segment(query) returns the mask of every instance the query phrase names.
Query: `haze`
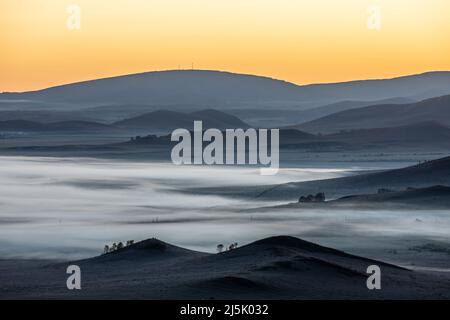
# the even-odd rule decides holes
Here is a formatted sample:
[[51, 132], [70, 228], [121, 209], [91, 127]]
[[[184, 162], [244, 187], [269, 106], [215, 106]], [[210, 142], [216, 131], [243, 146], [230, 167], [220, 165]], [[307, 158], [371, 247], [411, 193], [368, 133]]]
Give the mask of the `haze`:
[[[0, 91], [24, 91], [95, 78], [153, 70], [188, 68], [221, 70], [269, 76], [300, 84], [390, 77], [433, 70], [450, 70], [450, 44], [448, 40], [450, 33], [450, 3], [446, 0], [380, 0], [376, 1], [358, 0], [335, 1], [331, 0], [298, 1], [284, 0], [275, 1], [257, 0], [240, 1], [178, 0], [129, 0], [93, 0], [60, 1], [46, 0], [3, 0], [0, 4], [0, 41], [2, 45], [0, 64]], [[81, 30], [70, 30], [66, 27], [67, 7], [72, 3], [81, 7]], [[379, 5], [382, 13], [381, 30], [367, 29], [368, 7], [371, 3]]]

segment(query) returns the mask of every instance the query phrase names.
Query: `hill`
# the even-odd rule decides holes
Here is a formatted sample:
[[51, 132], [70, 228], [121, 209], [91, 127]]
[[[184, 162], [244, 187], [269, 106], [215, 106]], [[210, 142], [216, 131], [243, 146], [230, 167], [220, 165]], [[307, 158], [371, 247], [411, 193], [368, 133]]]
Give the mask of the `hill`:
[[390, 79], [351, 81], [342, 83], [316, 84], [301, 86], [287, 82], [264, 77], [226, 72], [203, 70], [175, 70], [171, 71], [148, 72], [87, 81], [59, 86], [31, 92], [0, 94], [0, 110], [9, 108], [20, 109], [22, 105], [28, 109], [32, 108], [36, 109], [46, 105], [53, 110], [79, 110], [83, 108], [110, 105], [141, 105], [144, 109], [149, 106], [194, 105], [198, 108], [211, 106], [227, 108], [258, 106], [262, 108], [275, 109], [288, 106], [298, 110], [346, 100], [360, 100], [367, 101], [402, 97], [406, 98], [423, 99], [450, 93], [450, 72], [433, 72]]
[[291, 127], [313, 133], [335, 133], [343, 130], [347, 130], [403, 126], [426, 121], [435, 121], [450, 127], [450, 95], [427, 99], [416, 103], [406, 104], [391, 104], [377, 105], [348, 110], [336, 113], [308, 122]]
[[371, 194], [375, 193], [380, 189], [386, 188], [396, 190], [403, 190], [411, 187], [416, 188], [424, 188], [439, 185], [445, 185], [450, 186], [450, 157], [446, 157], [440, 159], [434, 160], [403, 168], [383, 171], [352, 175], [352, 176], [330, 179], [299, 182], [294, 182], [282, 184], [258, 186], [235, 186], [215, 188], [189, 188], [183, 191], [187, 193], [217, 195], [235, 198], [257, 198], [262, 201], [266, 200], [287, 201], [298, 201], [300, 196], [322, 192], [326, 194], [327, 199], [334, 199], [350, 195]]
[[110, 125], [91, 121], [85, 121], [77, 120], [46, 123], [24, 120], [14, 120], [0, 121], [0, 132], [50, 132], [85, 133], [108, 132], [143, 132], [144, 134], [153, 133], [167, 133], [179, 128], [193, 129], [194, 121], [203, 120], [203, 128], [217, 128], [222, 130], [230, 128], [247, 128], [250, 126], [236, 117], [216, 110], [208, 109], [190, 113], [184, 113], [172, 111], [165, 111], [161, 110], [145, 114], [117, 122]]
[[[430, 274], [409, 270], [390, 264], [353, 255], [296, 238], [287, 236], [276, 236], [257, 241], [236, 249], [218, 254], [209, 254], [183, 249], [155, 239], [146, 240], [109, 254], [86, 260], [62, 263], [42, 263], [30, 261], [23, 263], [20, 270], [14, 270], [14, 261], [0, 261], [2, 287], [1, 296], [11, 298], [20, 298], [47, 299], [51, 298], [66, 299], [80, 298], [87, 299], [351, 299], [404, 299], [449, 298], [449, 293], [446, 284], [448, 278], [446, 274]], [[70, 291], [60, 284], [65, 283], [66, 267], [71, 264], [79, 265], [83, 273], [82, 290]], [[368, 290], [366, 284], [368, 266], [376, 264], [382, 269], [382, 290]]]
[[367, 101], [347, 100], [325, 105], [323, 106], [312, 108], [302, 111], [300, 111], [298, 117], [301, 117], [303, 122], [311, 121], [331, 114], [347, 110], [365, 107], [368, 106], [386, 104], [403, 104], [416, 102], [410, 98], [388, 98], [390, 99], [385, 99], [373, 101]]
[[402, 150], [407, 149], [420, 151], [443, 150], [448, 150], [450, 147], [450, 128], [435, 121], [425, 121], [408, 125], [395, 127], [364, 129], [359, 129], [344, 131], [339, 133], [322, 136], [322, 140], [333, 141], [337, 141], [348, 145], [355, 149], [375, 149], [387, 151], [392, 150]]
[[334, 205], [349, 205], [353, 206], [358, 205], [376, 206], [378, 208], [391, 208], [395, 206], [408, 207], [418, 209], [424, 208], [431, 209], [450, 209], [450, 187], [440, 185], [424, 188], [412, 188], [404, 190], [378, 193], [363, 195], [346, 196], [330, 202]]
[[114, 126], [126, 129], [144, 129], [150, 132], [170, 132], [178, 128], [193, 129], [194, 121], [203, 121], [203, 128], [216, 128], [221, 130], [225, 129], [242, 128], [247, 128], [250, 126], [238, 118], [216, 110], [209, 109], [190, 113], [186, 113], [161, 110], [148, 113], [114, 123]]
[[384, 188], [397, 190], [405, 189], [409, 187], [420, 188], [428, 187], [436, 185], [450, 185], [450, 157], [439, 159], [400, 169], [389, 170], [381, 172], [364, 174], [347, 177], [333, 179], [284, 184], [273, 188], [268, 188], [259, 195], [261, 197], [298, 199], [299, 196], [308, 193], [325, 192], [328, 197], [332, 198], [345, 196], [353, 194], [366, 194], [375, 193], [380, 189]]
[[333, 200], [322, 202], [295, 202], [284, 205], [280, 205], [276, 206], [259, 208], [247, 210], [249, 212], [256, 212], [269, 211], [281, 209], [324, 209], [329, 210], [333, 209], [354, 210], [362, 210], [366, 209], [377, 210], [402, 210], [406, 209], [410, 212], [417, 210], [448, 210], [450, 207], [450, 187], [438, 185], [424, 188], [410, 188], [402, 190], [391, 190], [385, 189], [381, 192], [366, 194], [349, 195]]
[[231, 104], [235, 102], [256, 101], [298, 100], [299, 96], [296, 85], [282, 81], [256, 76], [214, 71], [188, 70], [149, 72], [87, 81], [59, 86], [33, 92], [1, 94], [0, 99], [16, 99], [37, 100], [70, 104], [80, 104], [86, 106], [128, 104], [164, 105], [183, 104], [192, 104], [205, 105], [218, 103], [223, 104]]

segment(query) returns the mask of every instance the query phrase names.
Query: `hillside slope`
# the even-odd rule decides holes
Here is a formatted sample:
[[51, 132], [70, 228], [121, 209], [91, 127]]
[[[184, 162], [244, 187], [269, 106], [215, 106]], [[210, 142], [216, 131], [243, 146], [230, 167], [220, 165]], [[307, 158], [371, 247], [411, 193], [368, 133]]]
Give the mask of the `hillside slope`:
[[46, 105], [50, 108], [68, 111], [88, 107], [107, 105], [142, 105], [144, 111], [146, 106], [155, 105], [165, 106], [176, 105], [221, 106], [229, 109], [244, 106], [256, 106], [273, 109], [283, 106], [293, 107], [298, 110], [346, 100], [376, 100], [402, 97], [406, 98], [414, 96], [417, 100], [450, 93], [450, 72], [432, 72], [389, 79], [352, 81], [348, 82], [299, 86], [288, 82], [258, 76], [206, 70], [175, 70], [169, 71], [150, 72], [113, 77], [63, 85], [42, 90], [20, 93], [0, 93], [0, 109], [10, 107], [20, 109], [21, 104], [31, 108], [42, 107]]
[[435, 121], [450, 127], [450, 95], [440, 97], [428, 99], [416, 103], [408, 104], [393, 104], [377, 105], [348, 110], [336, 113], [308, 122], [291, 127], [297, 129], [313, 133], [335, 133], [344, 130], [362, 129], [401, 126], [410, 125], [414, 123], [428, 121]]
[[[433, 275], [405, 269], [389, 264], [357, 256], [292, 237], [280, 236], [263, 239], [233, 250], [217, 254], [207, 254], [182, 249], [155, 239], [150, 239], [118, 251], [94, 258], [81, 261], [53, 264], [29, 263], [29, 268], [9, 269], [8, 261], [0, 262], [2, 289], [0, 297], [44, 299], [52, 298], [65, 299], [81, 298], [86, 299], [262, 299], [401, 299], [440, 298], [449, 297], [448, 280], [444, 275]], [[83, 271], [82, 290], [70, 291], [65, 288], [66, 275], [65, 270], [68, 264], [78, 264]], [[367, 267], [374, 264], [380, 267], [383, 275], [382, 290], [367, 290]]]

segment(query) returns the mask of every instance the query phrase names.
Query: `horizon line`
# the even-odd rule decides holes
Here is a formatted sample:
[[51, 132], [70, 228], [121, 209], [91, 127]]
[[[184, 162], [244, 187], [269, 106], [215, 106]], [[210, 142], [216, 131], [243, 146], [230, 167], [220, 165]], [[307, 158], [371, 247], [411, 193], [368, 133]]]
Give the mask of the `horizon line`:
[[294, 82], [276, 78], [265, 75], [252, 74], [248, 73], [242, 73], [224, 70], [212, 69], [165, 69], [163, 70], [155, 70], [109, 76], [99, 78], [95, 78], [59, 84], [47, 87], [45, 87], [33, 90], [23, 91], [0, 91], [0, 94], [17, 94], [37, 92], [55, 88], [79, 84], [89, 82], [123, 77], [140, 75], [152, 73], [175, 72], [212, 72], [225, 73], [243, 76], [250, 76], [284, 82], [298, 87], [302, 87], [320, 85], [327, 85], [347, 83], [367, 81], [375, 81], [390, 80], [408, 77], [418, 76], [433, 73], [450, 73], [450, 70], [437, 70], [425, 71], [417, 73], [407, 74], [384, 78], [375, 78], [357, 79], [334, 82], [318, 82], [299, 84]]

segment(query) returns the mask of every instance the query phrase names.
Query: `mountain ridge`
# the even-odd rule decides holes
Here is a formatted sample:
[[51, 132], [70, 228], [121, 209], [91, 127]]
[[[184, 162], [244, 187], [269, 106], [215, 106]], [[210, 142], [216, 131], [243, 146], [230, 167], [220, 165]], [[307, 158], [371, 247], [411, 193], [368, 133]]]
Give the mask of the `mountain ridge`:
[[449, 126], [450, 124], [450, 95], [445, 95], [407, 104], [390, 104], [372, 105], [354, 109], [346, 110], [331, 114], [324, 117], [293, 126], [287, 126], [290, 128], [301, 130], [312, 133], [320, 133], [324, 134], [335, 133], [344, 130], [365, 129], [387, 127], [403, 126], [425, 121], [436, 121]]
[[220, 111], [211, 109], [206, 109], [191, 113], [187, 113], [165, 110], [158, 110], [110, 124], [106, 124], [94, 121], [74, 120], [69, 120], [46, 123], [36, 121], [24, 120], [12, 120], [0, 121], [0, 132], [22, 132], [44, 132], [79, 131], [79, 133], [97, 131], [114, 131], [125, 130], [123, 131], [144, 130], [148, 133], [166, 133], [178, 128], [192, 129], [194, 121], [203, 121], [203, 128], [231, 129], [234, 128], [247, 128], [250, 126], [236, 117]]
[[49, 104], [64, 104], [66, 109], [98, 106], [104, 104], [119, 104], [142, 103], [150, 105], [159, 104], [167, 105], [181, 104], [218, 105], [232, 107], [254, 105], [271, 108], [286, 106], [300, 110], [345, 100], [375, 100], [422, 95], [428, 98], [437, 94], [450, 94], [450, 71], [436, 71], [385, 79], [356, 80], [343, 82], [300, 85], [268, 77], [211, 70], [170, 70], [168, 71], [155, 71], [76, 82], [27, 92], [5, 93], [0, 94], [1, 103], [11, 103], [18, 99], [44, 102]]
[[[0, 261], [2, 269], [8, 271], [3, 273], [4, 291], [11, 297], [18, 299], [28, 298], [39, 299], [57, 298], [62, 299], [73, 299], [75, 294], [77, 298], [112, 299], [198, 299], [308, 299], [312, 297], [324, 299], [347, 299], [351, 298], [370, 299], [415, 299], [449, 296], [445, 282], [448, 278], [444, 273], [433, 274], [411, 270], [392, 264], [355, 255], [290, 236], [276, 236], [256, 241], [235, 249], [216, 254], [210, 254], [184, 249], [156, 239], [149, 239], [119, 250], [89, 259], [56, 263], [50, 260], [45, 263], [29, 261], [25, 271], [14, 269], [16, 261]], [[78, 264], [83, 271], [83, 289], [72, 293], [60, 285], [65, 281], [66, 268], [69, 264]], [[372, 265], [383, 266], [383, 290], [367, 291], [367, 268]], [[136, 248], [141, 244], [148, 249]]]

